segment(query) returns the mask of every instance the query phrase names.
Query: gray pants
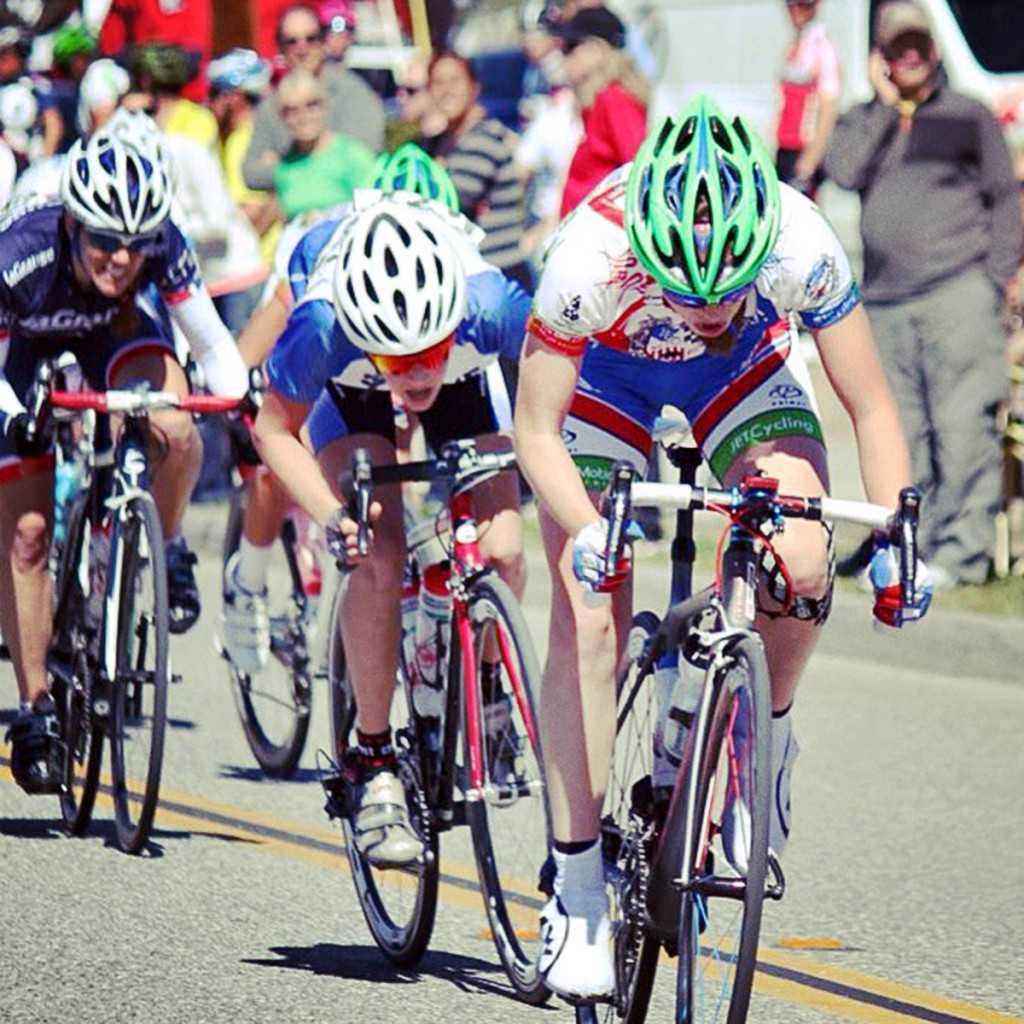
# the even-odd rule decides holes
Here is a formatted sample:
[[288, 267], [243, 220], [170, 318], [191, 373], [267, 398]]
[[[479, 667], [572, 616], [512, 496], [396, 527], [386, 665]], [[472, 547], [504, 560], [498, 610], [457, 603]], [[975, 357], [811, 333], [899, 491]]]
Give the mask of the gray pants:
[[947, 571], [955, 582], [977, 584], [986, 580], [993, 537], [993, 520], [1001, 497], [1001, 466], [995, 409], [1006, 388], [1003, 352], [1005, 341], [1000, 322], [1000, 295], [982, 271], [972, 269], [912, 300], [867, 306], [887, 377], [903, 421], [911, 451], [915, 482], [925, 494], [920, 538], [922, 554], [926, 561]]

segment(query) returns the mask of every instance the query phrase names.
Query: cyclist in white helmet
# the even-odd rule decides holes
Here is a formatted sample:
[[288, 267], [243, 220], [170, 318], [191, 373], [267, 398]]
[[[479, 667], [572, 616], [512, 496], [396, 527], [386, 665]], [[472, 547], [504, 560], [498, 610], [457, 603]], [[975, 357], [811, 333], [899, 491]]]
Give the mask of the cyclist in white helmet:
[[[151, 120], [120, 111], [101, 132], [72, 146], [62, 177], [60, 202], [8, 209], [0, 223], [0, 628], [11, 650], [22, 706], [12, 728], [12, 768], [18, 782], [30, 792], [55, 791], [60, 782], [51, 762], [54, 708], [47, 691], [45, 659], [50, 636], [50, 581], [46, 564], [52, 515], [53, 457], [47, 446], [28, 436], [25, 403], [38, 363], [68, 349], [75, 353], [90, 387], [102, 389], [144, 379], [159, 389], [186, 393], [186, 378], [176, 359], [167, 323], [153, 302], [162, 299], [174, 323], [182, 330], [213, 391], [242, 396], [248, 386], [245, 368], [198, 275], [192, 250], [169, 217], [171, 198], [165, 162]], [[179, 525], [199, 469], [202, 448], [190, 415], [167, 410], [152, 415], [152, 428], [163, 456], [155, 471], [153, 488], [168, 541], [168, 569], [172, 632], [184, 632], [198, 617], [199, 601], [192, 569], [193, 558], [179, 534]]]
[[[399, 649], [399, 606], [405, 548], [402, 502], [385, 489], [370, 556], [359, 560], [354, 546], [355, 525], [345, 512], [337, 483], [357, 446], [368, 449], [375, 464], [395, 461], [394, 395], [417, 414], [432, 448], [456, 438], [476, 437], [480, 449], [507, 448], [508, 409], [503, 412], [484, 369], [501, 355], [517, 356], [529, 307], [529, 296], [479, 256], [480, 231], [461, 216], [411, 193], [386, 194], [358, 191], [351, 213], [316, 225], [301, 240], [290, 262], [289, 297], [293, 303], [285, 329], [265, 364], [269, 387], [254, 430], [262, 460], [294, 499], [324, 528], [332, 551], [353, 563], [342, 621], [359, 710], [359, 746], [353, 761], [340, 766], [346, 782], [360, 786], [360, 808], [355, 818], [356, 841], [366, 858], [382, 868], [408, 863], [420, 855], [424, 846], [409, 824], [403, 788], [396, 775], [389, 714]], [[517, 480], [506, 473], [479, 488], [474, 496], [485, 556], [517, 592], [522, 590], [522, 542]], [[229, 564], [225, 608], [258, 597], [262, 579], [239, 579]], [[495, 691], [488, 727], [501, 728], [500, 698]], [[258, 565], [249, 537], [243, 539], [243, 565]], [[305, 423], [309, 448], [299, 439]]]

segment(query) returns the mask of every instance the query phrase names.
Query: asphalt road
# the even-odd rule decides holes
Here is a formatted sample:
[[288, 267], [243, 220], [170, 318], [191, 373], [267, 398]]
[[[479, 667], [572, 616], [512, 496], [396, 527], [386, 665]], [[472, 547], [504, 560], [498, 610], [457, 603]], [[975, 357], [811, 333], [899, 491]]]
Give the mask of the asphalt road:
[[[225, 673], [212, 651], [218, 592], [216, 552], [223, 511], [209, 507], [192, 510], [188, 528], [202, 557], [203, 619], [191, 634], [172, 643], [172, 662], [184, 680], [173, 688], [163, 798], [151, 849], [142, 858], [123, 856], [113, 845], [110, 804], [102, 798], [91, 832], [81, 840], [64, 836], [55, 799], [26, 797], [9, 781], [5, 744], [0, 749], [0, 1021], [375, 1021], [384, 1022], [573, 1020], [568, 1007], [530, 1008], [514, 1002], [491, 947], [466, 845], [461, 836], [441, 849], [446, 883], [430, 952], [414, 971], [395, 971], [377, 953], [358, 911], [337, 831], [327, 822], [314, 772], [314, 751], [326, 742], [325, 693], [317, 693], [312, 737], [296, 780], [270, 783], [258, 774], [235, 718]], [[1012, 621], [935, 613], [916, 631], [888, 637], [871, 630], [867, 598], [845, 594], [806, 675], [795, 714], [802, 751], [794, 780], [795, 831], [786, 857], [787, 898], [766, 910], [759, 979], [751, 1021], [790, 1023], [842, 1020], [963, 1022], [1024, 1019], [1024, 859], [1020, 855], [1023, 826], [1024, 629]], [[664, 603], [664, 552], [654, 551], [639, 558], [638, 588], [653, 608]], [[547, 593], [536, 552], [531, 548], [527, 614], [541, 646]], [[652, 1021], [671, 1019], [672, 961], [660, 967]], [[3, 705], [14, 695], [9, 666], [2, 666]]]

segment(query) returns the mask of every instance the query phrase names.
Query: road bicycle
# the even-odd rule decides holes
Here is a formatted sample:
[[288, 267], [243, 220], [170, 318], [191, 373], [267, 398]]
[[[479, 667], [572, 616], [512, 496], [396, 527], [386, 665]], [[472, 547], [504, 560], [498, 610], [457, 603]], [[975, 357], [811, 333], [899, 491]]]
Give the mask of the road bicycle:
[[[666, 484], [636, 482], [628, 464], [616, 464], [608, 499], [610, 514], [608, 565], [619, 564], [622, 533], [632, 505], [677, 510], [671, 605], [662, 619], [648, 610], [635, 615], [617, 685], [616, 738], [601, 831], [607, 891], [613, 924], [616, 988], [611, 1003], [577, 1006], [577, 1021], [644, 1021], [662, 948], [677, 959], [675, 1021], [688, 1024], [741, 1024], [747, 1019], [764, 901], [781, 899], [786, 886], [782, 869], [768, 845], [771, 749], [770, 679], [763, 644], [753, 624], [765, 550], [771, 551], [784, 581], [787, 573], [770, 544], [789, 518], [854, 523], [887, 533], [901, 553], [901, 589], [905, 602], [913, 602], [919, 493], [905, 489], [897, 511], [864, 502], [779, 495], [777, 480], [754, 474], [729, 491], [692, 485], [700, 454], [685, 448], [668, 451], [685, 482]], [[658, 793], [652, 784], [656, 731], [669, 709], [660, 705], [653, 670], [667, 655], [699, 667], [703, 680], [670, 795]], [[715, 583], [693, 595], [689, 593], [693, 557], [692, 510], [710, 510], [730, 520], [716, 555]]]
[[[539, 945], [535, 921], [541, 904], [535, 885], [548, 851], [550, 832], [548, 798], [534, 701], [541, 673], [517, 599], [497, 573], [483, 564], [472, 503], [472, 489], [515, 465], [513, 453], [479, 452], [472, 440], [447, 443], [436, 460], [371, 467], [364, 451], [354, 460], [355, 506], [365, 550], [371, 486], [430, 480], [447, 485], [447, 529], [439, 518], [436, 536], [444, 543], [448, 560], [424, 570], [410, 551], [408, 576], [443, 572], [451, 598], [450, 613], [427, 641], [427, 655], [442, 688], [435, 715], [418, 712], [416, 691], [423, 654], [422, 645], [413, 659], [404, 643], [392, 708], [399, 776], [404, 784], [412, 823], [425, 846], [425, 855], [408, 869], [379, 870], [356, 850], [351, 822], [356, 794], [345, 789], [338, 773], [325, 780], [329, 813], [341, 821], [359, 901], [372, 935], [387, 959], [400, 966], [414, 963], [426, 949], [434, 923], [440, 874], [439, 835], [463, 824], [469, 827], [485, 907], [498, 955], [519, 997], [539, 1003], [549, 995], [536, 969]], [[356, 702], [348, 672], [339, 618], [347, 587], [344, 573], [332, 613], [329, 658], [333, 760], [336, 769], [355, 744]], [[500, 699], [508, 702], [511, 720], [498, 736], [487, 734], [484, 712], [483, 666], [499, 667]], [[517, 927], [517, 920], [529, 921], [529, 932]]]
[[[244, 671], [233, 663], [226, 649], [221, 652], [227, 663], [234, 703], [249, 747], [265, 775], [286, 779], [295, 773], [307, 741], [315, 682], [326, 677], [325, 632], [320, 621], [320, 594], [331, 594], [331, 584], [321, 578], [320, 544], [311, 534], [309, 520], [293, 506], [285, 518], [267, 575], [267, 603], [270, 622], [270, 657], [266, 666], [253, 675]], [[232, 492], [223, 550], [224, 565], [237, 550], [241, 539], [246, 504], [256, 474], [263, 471], [255, 458], [239, 459], [242, 486]], [[332, 565], [325, 559], [326, 576]]]
[[[152, 440], [148, 414], [157, 409], [181, 409], [196, 413], [223, 413], [238, 406], [235, 399], [154, 391], [145, 384], [103, 392], [56, 390], [51, 365], [42, 364], [37, 374], [31, 432], [44, 432], [50, 423], [75, 418], [83, 423], [72, 448], [65, 449], [79, 464], [80, 488], [65, 511], [63, 538], [54, 551], [55, 588], [53, 635], [48, 658], [51, 691], [59, 714], [63, 759], [62, 814], [71, 834], [83, 835], [90, 822], [99, 785], [104, 739], [110, 737], [111, 785], [118, 847], [128, 853], [139, 853], [148, 841], [158, 802], [167, 714], [169, 615], [163, 531], [150, 489]], [[112, 414], [120, 421], [111, 450]]]

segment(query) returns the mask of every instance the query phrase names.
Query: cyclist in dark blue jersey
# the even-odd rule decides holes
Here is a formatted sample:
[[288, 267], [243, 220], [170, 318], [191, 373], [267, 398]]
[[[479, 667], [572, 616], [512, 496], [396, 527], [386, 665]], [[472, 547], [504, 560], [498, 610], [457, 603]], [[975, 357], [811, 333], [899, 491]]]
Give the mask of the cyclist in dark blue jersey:
[[[46, 445], [29, 435], [25, 403], [38, 363], [68, 349], [75, 355], [91, 388], [102, 389], [144, 379], [160, 389], [186, 394], [188, 387], [163, 315], [146, 296], [156, 290], [188, 342], [213, 391], [242, 396], [248, 384], [244, 365], [198, 274], [193, 252], [170, 218], [171, 184], [155, 126], [145, 115], [119, 112], [102, 132], [74, 144], [62, 174], [60, 203], [9, 210], [0, 224], [0, 627], [10, 649], [22, 706], [11, 730], [13, 773], [27, 792], [56, 791], [60, 781], [50, 762], [55, 710], [47, 692], [45, 661], [50, 634], [50, 586], [47, 557], [52, 510], [53, 458]], [[192, 568], [193, 559], [178, 530], [200, 467], [201, 443], [190, 414], [164, 410], [151, 416], [154, 439], [162, 455], [154, 475], [153, 490], [169, 542], [167, 554], [172, 632], [184, 632], [199, 615], [199, 600]]]
[[[479, 256], [479, 230], [441, 205], [409, 193], [357, 192], [353, 211], [336, 221], [320, 224], [305, 235], [291, 259], [289, 296], [298, 299], [266, 364], [269, 388], [256, 423], [256, 444], [268, 468], [325, 532], [336, 553], [346, 555], [344, 534], [354, 526], [344, 514], [336, 483], [356, 447], [368, 448], [375, 463], [395, 461], [395, 401], [417, 415], [433, 448], [455, 438], [476, 437], [481, 448], [507, 447], [508, 409], [500, 378], [491, 372], [499, 355], [517, 357], [529, 308], [529, 296]], [[401, 501], [387, 501], [376, 522], [373, 551], [351, 574], [343, 617], [358, 609], [358, 623], [373, 623], [374, 643], [359, 643], [354, 615], [350, 661], [359, 707], [361, 805], [355, 821], [356, 840], [366, 857], [383, 868], [409, 862], [422, 853], [422, 845], [409, 825], [389, 732], [389, 710], [398, 657], [399, 601], [405, 547]], [[486, 557], [516, 590], [522, 589], [522, 540], [516, 480], [497, 478], [475, 492]], [[251, 611], [264, 582], [248, 573], [261, 562], [257, 551], [243, 547], [226, 577], [226, 641], [244, 657], [246, 642], [241, 606]], [[259, 665], [254, 646], [265, 642], [253, 628], [249, 635], [249, 656]], [[500, 709], [494, 709], [493, 726], [500, 729]]]

